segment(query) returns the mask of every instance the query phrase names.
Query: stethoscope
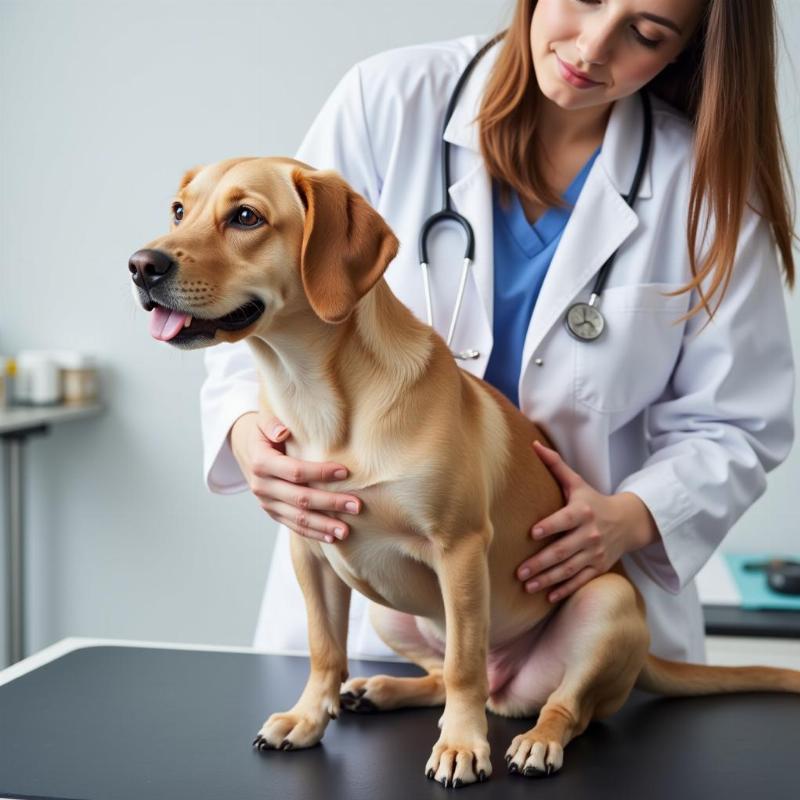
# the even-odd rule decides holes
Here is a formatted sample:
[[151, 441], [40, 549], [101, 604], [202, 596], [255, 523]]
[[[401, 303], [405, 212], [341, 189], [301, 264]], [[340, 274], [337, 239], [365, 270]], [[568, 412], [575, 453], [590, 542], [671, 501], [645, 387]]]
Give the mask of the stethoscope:
[[[466, 235], [466, 247], [456, 301], [450, 323], [446, 341], [450, 347], [461, 308], [468, 275], [474, 254], [474, 233], [471, 225], [465, 217], [452, 209], [448, 189], [450, 184], [449, 143], [444, 137], [444, 132], [449, 122], [463, 86], [474, 67], [487, 50], [503, 37], [502, 33], [489, 40], [472, 58], [461, 75], [449, 100], [444, 120], [442, 140], [442, 186], [443, 208], [425, 220], [420, 232], [419, 243], [420, 266], [423, 274], [428, 325], [433, 325], [433, 317], [427, 249], [427, 237], [431, 229], [441, 221], [454, 221], [462, 227]], [[577, 302], [570, 306], [565, 315], [564, 322], [569, 333], [579, 341], [588, 342], [598, 339], [606, 328], [605, 320], [599, 308], [599, 300], [617, 251], [616, 249], [601, 267], [588, 302]], [[652, 128], [652, 112], [649, 98], [645, 88], [638, 91], [642, 102], [644, 117], [643, 137], [637, 167], [629, 193], [624, 198], [631, 208], [634, 203], [649, 154]], [[481, 354], [472, 348], [453, 354], [457, 360], [477, 359]]]

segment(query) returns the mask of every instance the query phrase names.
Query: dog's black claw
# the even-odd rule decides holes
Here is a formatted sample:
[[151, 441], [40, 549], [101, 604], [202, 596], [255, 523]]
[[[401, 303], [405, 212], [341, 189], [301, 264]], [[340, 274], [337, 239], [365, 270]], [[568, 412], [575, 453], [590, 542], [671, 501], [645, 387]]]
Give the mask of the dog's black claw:
[[379, 708], [370, 699], [364, 697], [365, 690], [356, 695], [350, 692], [340, 695], [340, 701], [342, 708], [350, 712], [363, 713], [370, 713], [379, 711]]
[[426, 774], [427, 779], [433, 779], [435, 774], [434, 769], [430, 768]]
[[554, 772], [554, 767], [552, 764], [548, 763], [547, 765], [546, 763], [546, 773], [548, 776]]
[[509, 763], [513, 757], [511, 754], [507, 754], [505, 757], [506, 764], [507, 763]]
[[484, 782], [488, 779], [484, 770], [480, 770], [478, 778], [480, 782]]
[[259, 736], [258, 734], [253, 741], [252, 744], [252, 746], [257, 746], [258, 743], [261, 738], [260, 734]]
[[516, 763], [512, 762], [510, 762], [508, 767], [508, 771], [513, 774], [519, 772], [519, 769]]
[[453, 788], [460, 788], [463, 784], [463, 783], [462, 779], [455, 779], [453, 782]]
[[445, 788], [447, 788], [448, 782], [447, 776], [444, 776], [441, 780], [441, 785]]
[[284, 750], [289, 750], [293, 749], [293, 746], [291, 742], [287, 740], [283, 740], [280, 745], [279, 749]]
[[538, 771], [534, 768], [531, 766], [524, 768], [524, 772], [523, 774], [528, 777], [535, 775]]

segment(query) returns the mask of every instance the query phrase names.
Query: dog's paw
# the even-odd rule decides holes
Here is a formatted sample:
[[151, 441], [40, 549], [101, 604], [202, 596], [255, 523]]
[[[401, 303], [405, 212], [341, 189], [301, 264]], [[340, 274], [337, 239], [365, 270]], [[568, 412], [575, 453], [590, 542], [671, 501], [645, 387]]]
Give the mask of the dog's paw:
[[505, 757], [509, 772], [522, 774], [529, 777], [539, 777], [548, 776], [560, 770], [563, 765], [563, 748], [558, 741], [546, 741], [542, 736], [535, 734], [535, 730], [514, 737]]
[[273, 749], [291, 750], [311, 747], [317, 744], [321, 739], [328, 721], [329, 717], [320, 719], [293, 712], [273, 713], [263, 725], [253, 742], [253, 746], [260, 750]]
[[441, 737], [434, 746], [425, 768], [426, 777], [435, 780], [444, 787], [458, 788], [467, 784], [486, 781], [491, 774], [492, 768], [489, 756], [490, 750], [488, 742], [485, 738], [469, 743], [458, 741], [448, 741]]
[[369, 713], [392, 707], [394, 699], [391, 687], [391, 677], [379, 675], [366, 678], [352, 678], [342, 685], [340, 692], [340, 703], [342, 708], [348, 711], [360, 713]]

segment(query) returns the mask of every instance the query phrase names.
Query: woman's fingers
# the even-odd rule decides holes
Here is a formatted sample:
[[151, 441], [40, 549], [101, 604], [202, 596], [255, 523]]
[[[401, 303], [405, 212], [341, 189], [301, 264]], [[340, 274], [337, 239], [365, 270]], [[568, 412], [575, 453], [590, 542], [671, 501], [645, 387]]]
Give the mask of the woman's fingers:
[[339, 520], [330, 518], [312, 511], [303, 510], [277, 500], [269, 500], [262, 503], [262, 507], [274, 519], [278, 522], [285, 525], [298, 534], [309, 538], [330, 543], [346, 538], [347, 532], [346, 525]]
[[267, 438], [271, 441], [277, 443], [285, 441], [290, 435], [289, 431], [278, 418], [274, 416], [270, 418], [264, 418], [259, 421], [259, 426]]
[[581, 486], [584, 482], [580, 475], [570, 468], [556, 451], [544, 445], [538, 440], [534, 440], [532, 445], [534, 450], [542, 459], [545, 464], [565, 489], [567, 494], [571, 491]]
[[[345, 538], [349, 533], [349, 527], [343, 521], [315, 512], [324, 511], [334, 511], [351, 514], [359, 514], [362, 504], [357, 497], [310, 487], [309, 482], [325, 482], [339, 480], [348, 477], [348, 471], [343, 465], [329, 462], [310, 462], [284, 455], [281, 449], [272, 446], [263, 448], [252, 466], [251, 490], [271, 517], [301, 535], [330, 542]], [[259, 428], [270, 442], [282, 443], [292, 434], [276, 418], [260, 420]]]
[[526, 591], [533, 592], [558, 584], [573, 577], [587, 565], [588, 559], [584, 551], [580, 551], [558, 563], [553, 567], [543, 572], [531, 572], [532, 578], [526, 581], [525, 586]]
[[572, 578], [565, 583], [558, 585], [555, 590], [548, 595], [549, 602], [556, 602], [565, 598], [587, 583], [595, 577], [601, 574], [597, 569], [591, 566], [586, 566]]
[[537, 540], [556, 533], [573, 530], [582, 524], [593, 520], [595, 515], [593, 509], [589, 504], [576, 501], [565, 506], [539, 522], [532, 528], [532, 537]]
[[[273, 450], [262, 455], [253, 465], [253, 472], [257, 477], [264, 478], [274, 477], [297, 484], [306, 483], [310, 481], [319, 482], [326, 482], [343, 479], [348, 476], [348, 471], [343, 465], [330, 462], [310, 462], [284, 455], [278, 451]], [[353, 497], [348, 499], [356, 501]]]
[[574, 531], [563, 536], [520, 564], [517, 570], [517, 576], [520, 580], [539, 579], [541, 573], [554, 567], [562, 565], [569, 559], [583, 551], [582, 538], [579, 532]]
[[351, 514], [357, 514], [360, 510], [360, 501], [352, 495], [345, 495], [312, 488], [308, 486], [286, 481], [279, 478], [265, 477], [256, 481], [252, 489], [257, 496], [264, 499], [275, 499], [290, 505], [299, 510], [334, 511]]

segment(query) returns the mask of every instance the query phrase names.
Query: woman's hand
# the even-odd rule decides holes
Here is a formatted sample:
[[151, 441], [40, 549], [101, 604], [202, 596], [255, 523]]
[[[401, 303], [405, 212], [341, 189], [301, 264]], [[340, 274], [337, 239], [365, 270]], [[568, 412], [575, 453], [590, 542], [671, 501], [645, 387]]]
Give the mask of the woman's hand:
[[625, 552], [640, 548], [657, 537], [657, 527], [644, 503], [633, 493], [605, 495], [595, 490], [564, 462], [557, 452], [543, 445], [538, 440], [533, 443], [534, 449], [562, 486], [568, 504], [533, 526], [532, 537], [538, 540], [562, 533], [555, 541], [521, 564], [517, 572], [518, 578], [524, 581], [526, 590], [533, 593], [549, 586], [558, 585], [547, 597], [552, 603], [565, 598], [593, 578], [608, 571]]
[[307, 487], [307, 481], [328, 481], [346, 478], [349, 472], [343, 465], [327, 462], [308, 462], [285, 455], [285, 442], [291, 434], [278, 419], [260, 412], [247, 412], [234, 422], [229, 435], [232, 451], [246, 479], [250, 489], [269, 516], [301, 535], [331, 543], [348, 535], [349, 529], [344, 521], [315, 512], [320, 511], [334, 511], [356, 514], [361, 510], [361, 501], [355, 496], [334, 493]]

